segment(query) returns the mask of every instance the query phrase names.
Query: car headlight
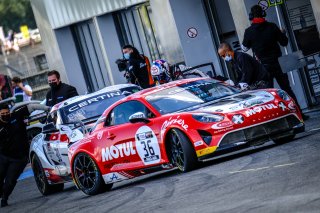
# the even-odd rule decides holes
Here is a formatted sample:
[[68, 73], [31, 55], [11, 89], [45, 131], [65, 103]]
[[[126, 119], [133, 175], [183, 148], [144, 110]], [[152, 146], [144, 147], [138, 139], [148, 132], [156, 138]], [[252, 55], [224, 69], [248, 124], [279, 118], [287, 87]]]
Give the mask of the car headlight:
[[209, 123], [218, 122], [224, 120], [224, 116], [217, 114], [206, 114], [198, 113], [200, 114], [196, 114], [192, 115], [193, 118], [198, 121], [204, 123]]
[[278, 93], [279, 97], [285, 101], [288, 101], [292, 99], [290, 97], [285, 91], [281, 90], [277, 90], [277, 95]]

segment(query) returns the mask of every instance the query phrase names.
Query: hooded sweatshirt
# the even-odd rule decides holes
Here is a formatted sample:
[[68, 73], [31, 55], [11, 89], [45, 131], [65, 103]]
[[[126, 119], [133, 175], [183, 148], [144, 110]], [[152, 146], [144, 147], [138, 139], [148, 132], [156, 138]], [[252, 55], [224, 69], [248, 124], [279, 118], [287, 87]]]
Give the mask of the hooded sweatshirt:
[[244, 39], [242, 44], [245, 51], [251, 48], [256, 56], [263, 64], [278, 63], [278, 57], [282, 56], [281, 50], [279, 44], [285, 47], [288, 43], [288, 39], [284, 32], [283, 34], [276, 24], [265, 21], [265, 20], [258, 19], [255, 21], [254, 19], [251, 26], [245, 30]]

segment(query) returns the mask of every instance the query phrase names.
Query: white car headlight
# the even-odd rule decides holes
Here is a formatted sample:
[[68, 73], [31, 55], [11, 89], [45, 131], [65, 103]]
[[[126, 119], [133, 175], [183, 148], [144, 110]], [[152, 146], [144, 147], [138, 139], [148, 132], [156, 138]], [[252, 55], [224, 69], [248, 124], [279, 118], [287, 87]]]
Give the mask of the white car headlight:
[[203, 123], [210, 123], [219, 122], [223, 120], [224, 120], [224, 116], [217, 114], [209, 114], [203, 113], [199, 113], [197, 114], [193, 114], [192, 117], [196, 120]]
[[285, 101], [287, 101], [291, 100], [291, 98], [285, 91], [281, 90], [277, 90], [277, 95], [278, 93], [279, 97]]

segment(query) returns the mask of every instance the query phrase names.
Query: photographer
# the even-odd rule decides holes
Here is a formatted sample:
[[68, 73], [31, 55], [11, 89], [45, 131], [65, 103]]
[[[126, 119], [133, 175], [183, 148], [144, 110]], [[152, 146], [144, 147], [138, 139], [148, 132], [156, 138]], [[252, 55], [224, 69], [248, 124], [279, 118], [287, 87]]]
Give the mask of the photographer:
[[127, 70], [126, 76], [128, 80], [132, 83], [142, 87], [143, 88], [148, 88], [154, 86], [154, 82], [150, 72], [150, 66], [149, 59], [145, 56], [139, 53], [137, 49], [134, 47], [130, 45], [125, 45], [122, 50], [124, 60], [119, 60], [115, 63], [117, 63], [120, 70], [120, 71], [123, 70], [123, 67], [126, 66], [126, 72]]

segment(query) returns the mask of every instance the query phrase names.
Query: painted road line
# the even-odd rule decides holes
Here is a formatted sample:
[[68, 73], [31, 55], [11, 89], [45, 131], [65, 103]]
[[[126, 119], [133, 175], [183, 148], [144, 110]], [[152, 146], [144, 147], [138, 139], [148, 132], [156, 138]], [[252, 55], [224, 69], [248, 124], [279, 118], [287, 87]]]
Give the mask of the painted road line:
[[307, 132], [317, 131], [320, 130], [320, 128], [317, 128], [309, 130]]
[[253, 172], [267, 169], [274, 168], [278, 168], [282, 167], [291, 166], [297, 163], [286, 163], [288, 164], [283, 164], [272, 166], [263, 167], [252, 169], [241, 170], [229, 172], [231, 174], [246, 172]]
[[18, 180], [22, 180], [27, 178], [32, 177], [34, 176], [33, 172], [31, 168], [29, 168], [25, 170], [20, 176]]
[[288, 166], [290, 166], [295, 164], [297, 163], [287, 163], [289, 164], [285, 164], [273, 166], [275, 168], [283, 167]]
[[250, 172], [262, 170], [270, 168], [271, 167], [260, 167], [262, 168], [258, 168], [252, 169], [242, 170], [230, 172], [228, 173], [234, 174], [235, 173]]

